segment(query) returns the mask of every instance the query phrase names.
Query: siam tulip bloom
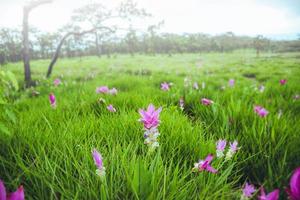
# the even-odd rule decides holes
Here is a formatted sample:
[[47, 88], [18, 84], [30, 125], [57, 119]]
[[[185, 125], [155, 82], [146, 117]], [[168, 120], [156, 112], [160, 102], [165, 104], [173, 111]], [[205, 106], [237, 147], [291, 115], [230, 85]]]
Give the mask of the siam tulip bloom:
[[56, 108], [56, 98], [54, 94], [52, 93], [50, 93], [49, 98], [50, 103], [52, 107], [52, 108]]
[[282, 79], [279, 81], [281, 85], [285, 85], [287, 81], [286, 79]]
[[0, 181], [0, 200], [24, 200], [25, 198], [24, 190], [23, 186], [21, 186], [14, 192], [7, 195], [6, 193], [6, 189], [3, 182], [2, 181], [1, 179]]
[[202, 104], [206, 106], [208, 106], [214, 103], [212, 100], [206, 98], [202, 98], [201, 101]]
[[255, 105], [254, 110], [261, 118], [262, 116], [262, 118], [267, 116], [269, 112], [264, 108], [260, 106], [256, 106]]
[[224, 152], [227, 142], [226, 140], [218, 140], [216, 146], [216, 153], [218, 158], [220, 158], [224, 156]]
[[230, 145], [229, 149], [226, 154], [226, 160], [230, 160], [237, 151], [239, 149], [238, 146], [238, 142], [236, 141], [232, 142], [231, 144], [231, 141], [229, 145]]
[[207, 171], [213, 173], [217, 173], [217, 170], [213, 168], [210, 164], [213, 158], [214, 157], [210, 154], [204, 159], [206, 160], [199, 160], [197, 164], [196, 162], [194, 165], [193, 171], [199, 171], [199, 172], [203, 171]]
[[148, 110], [144, 110], [140, 109], [139, 111], [139, 115], [140, 113], [141, 117], [139, 121], [143, 123], [144, 124], [144, 128], [146, 129], [157, 128], [155, 127], [159, 126], [160, 121], [159, 120], [159, 115], [162, 110], [162, 108], [161, 107], [156, 110], [155, 109], [154, 105], [150, 104], [147, 109]]
[[292, 98], [295, 100], [299, 100], [300, 99], [300, 95], [298, 94], [297, 94]]
[[114, 105], [109, 104], [111, 105], [107, 106], [107, 109], [111, 112], [116, 112], [116, 109], [112, 106]]
[[166, 82], [162, 82], [164, 83], [161, 83], [161, 90], [165, 91], [169, 91], [170, 89], [170, 84]]
[[298, 167], [294, 172], [290, 180], [290, 188], [286, 189], [286, 193], [287, 192], [290, 199], [293, 200], [299, 200], [300, 198], [300, 167]]
[[194, 82], [193, 87], [196, 91], [197, 90], [199, 89], [198, 83], [196, 82]]
[[233, 87], [235, 84], [235, 80], [234, 79], [230, 79], [229, 82], [228, 82], [230, 87]]
[[206, 85], [205, 82], [202, 82], [202, 89], [205, 89]]
[[160, 134], [157, 128], [158, 127], [160, 122], [159, 117], [159, 115], [162, 109], [161, 107], [156, 110], [155, 109], [155, 108], [151, 103], [146, 110], [139, 109], [139, 113], [141, 116], [142, 117], [138, 120], [143, 123], [145, 132], [144, 131], [144, 135], [145, 141], [144, 142], [150, 149], [152, 152], [155, 148], [159, 147], [159, 144], [157, 140]]
[[61, 84], [61, 80], [58, 78], [53, 81], [54, 86], [57, 86]]
[[95, 149], [92, 152], [92, 157], [93, 155], [94, 162], [97, 168], [96, 173], [98, 175], [102, 178], [104, 177], [106, 173], [105, 172], [105, 167], [103, 165], [103, 159], [100, 153]]
[[265, 194], [264, 188], [262, 186], [261, 189], [261, 194], [258, 198], [258, 200], [278, 200], [279, 198], [279, 189], [277, 189], [273, 191], [268, 194]]
[[179, 105], [181, 110], [183, 111], [184, 109], [184, 105], [185, 103], [183, 97], [181, 97], [179, 101]]
[[117, 95], [118, 91], [116, 88], [113, 88], [109, 90], [109, 94], [113, 95]]
[[101, 86], [97, 88], [96, 89], [96, 93], [100, 94], [99, 93], [107, 94], [109, 92], [109, 88], [106, 86]]
[[247, 199], [251, 198], [254, 192], [256, 191], [254, 186], [250, 184], [248, 184], [247, 181], [243, 189], [242, 188], [243, 195], [242, 193], [242, 198], [240, 199]]

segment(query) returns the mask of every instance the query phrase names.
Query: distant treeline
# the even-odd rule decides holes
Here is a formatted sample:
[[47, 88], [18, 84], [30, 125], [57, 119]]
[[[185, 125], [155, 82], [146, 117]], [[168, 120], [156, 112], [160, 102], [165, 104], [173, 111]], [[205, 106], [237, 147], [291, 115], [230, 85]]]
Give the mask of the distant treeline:
[[[300, 40], [288, 41], [276, 41], [270, 40], [261, 36], [254, 37], [244, 36], [237, 36], [230, 32], [214, 36], [200, 33], [194, 34], [182, 34], [156, 33], [153, 29], [149, 29], [144, 33], [138, 33], [134, 30], [130, 30], [122, 36], [100, 34], [94, 33], [80, 37], [70, 37], [64, 44], [61, 53], [61, 57], [72, 57], [96, 55], [98, 56], [105, 55], [109, 56], [114, 53], [129, 54], [141, 53], [150, 55], [159, 54], [188, 53], [215, 52], [230, 52], [239, 49], [256, 49], [258, 56], [261, 51], [282, 52], [300, 51]], [[32, 59], [47, 59], [51, 58], [62, 36], [60, 33], [47, 33], [39, 31], [36, 29], [30, 29], [30, 55]], [[16, 29], [0, 28], [0, 65], [9, 62], [14, 62], [22, 60], [22, 35], [20, 31]]]

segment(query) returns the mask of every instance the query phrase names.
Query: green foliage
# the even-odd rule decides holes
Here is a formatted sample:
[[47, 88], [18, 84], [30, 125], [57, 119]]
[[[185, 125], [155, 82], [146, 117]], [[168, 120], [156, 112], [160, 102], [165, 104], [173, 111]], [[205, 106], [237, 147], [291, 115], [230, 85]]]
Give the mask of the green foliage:
[[[284, 190], [288, 183], [291, 172], [300, 164], [300, 132], [300, 101], [293, 100], [293, 96], [300, 92], [299, 53], [281, 54], [262, 54], [257, 59], [254, 51], [241, 51], [226, 54], [187, 54], [168, 56], [161, 55], [151, 56], [136, 55], [135, 57], [120, 55], [112, 59], [91, 57], [58, 60], [52, 80], [44, 80], [43, 76], [48, 64], [48, 60], [32, 61], [33, 78], [40, 81], [35, 89], [40, 95], [32, 95], [32, 90], [18, 91], [20, 98], [14, 102], [12, 112], [5, 111], [5, 128], [0, 124], [1, 132], [9, 131], [10, 139], [6, 141], [7, 133], [0, 133], [0, 177], [9, 188], [15, 188], [20, 184], [24, 185], [26, 198], [31, 199], [190, 199], [240, 199], [241, 189], [246, 180], [259, 187], [262, 183], [268, 192], [280, 187], [282, 199], [286, 197]], [[150, 153], [144, 143], [143, 128], [139, 120], [138, 109], [147, 107], [150, 103], [162, 107], [159, 143], [160, 147], [154, 152]], [[215, 144], [218, 139], [237, 140], [241, 147], [232, 160], [214, 159], [211, 165], [220, 171], [215, 175], [204, 172], [196, 173], [191, 171], [195, 163], [210, 153], [215, 154]], [[103, 155], [106, 172], [105, 181], [98, 177], [91, 153], [94, 147]], [[118, 88], [119, 92], [116, 96], [95, 94], [95, 88], [102, 85]], [[196, 90], [183, 87], [185, 77], [189, 77], [191, 82], [206, 83], [205, 89]], [[22, 79], [21, 63], [9, 64], [3, 70], [10, 70], [16, 75], [18, 80]], [[259, 118], [253, 111], [253, 105], [261, 105], [270, 112], [266, 118]], [[113, 104], [118, 112], [114, 113], [108, 112], [104, 104], [98, 103], [100, 97], [104, 98], [107, 104]], [[55, 94], [57, 101], [57, 108], [53, 110], [49, 104], [48, 96], [51, 91]], [[169, 92], [160, 91], [160, 83], [165, 81], [174, 83]], [[200, 99], [204, 97], [211, 99], [216, 103], [209, 107], [201, 106]], [[178, 101], [183, 95], [186, 104], [183, 112], [178, 108]], [[53, 87], [53, 78], [61, 77], [62, 85]], [[262, 93], [254, 89], [263, 83], [266, 90]], [[235, 87], [228, 87], [228, 81], [232, 77], [236, 82]], [[288, 80], [286, 85], [281, 86], [278, 81], [284, 78]], [[279, 109], [284, 113], [278, 118]], [[12, 100], [4, 98], [6, 104]], [[8, 81], [11, 88], [14, 81]], [[225, 90], [220, 89], [225, 84]]]

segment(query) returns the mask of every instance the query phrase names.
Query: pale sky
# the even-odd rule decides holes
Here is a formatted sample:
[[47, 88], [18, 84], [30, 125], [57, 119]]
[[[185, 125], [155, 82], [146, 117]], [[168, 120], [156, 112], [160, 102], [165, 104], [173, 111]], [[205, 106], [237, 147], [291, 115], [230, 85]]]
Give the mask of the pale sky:
[[[185, 33], [192, 33], [199, 32], [212, 34], [216, 34], [231, 31], [239, 35], [255, 35], [259, 34], [268, 35], [284, 35], [300, 33], [300, 0], [136, 0], [139, 6], [144, 8], [149, 12], [153, 14], [154, 18], [146, 21], [149, 23], [164, 20], [165, 24], [161, 30], [162, 32]], [[51, 4], [43, 5], [32, 12], [30, 19], [30, 24], [44, 31], [55, 31], [62, 26], [67, 23], [70, 18], [73, 9], [77, 8], [91, 1], [92, 0], [56, 0]], [[25, 0], [0, 0], [0, 27], [20, 27], [22, 22], [22, 10]], [[122, 0], [97, 0], [108, 6], [116, 4]], [[145, 24], [144, 19], [141, 23]]]

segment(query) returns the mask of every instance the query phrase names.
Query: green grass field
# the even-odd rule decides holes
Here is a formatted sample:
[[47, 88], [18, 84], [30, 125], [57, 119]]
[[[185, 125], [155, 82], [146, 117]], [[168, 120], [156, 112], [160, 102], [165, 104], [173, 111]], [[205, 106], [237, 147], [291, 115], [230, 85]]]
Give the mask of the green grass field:
[[[54, 68], [52, 78], [48, 80], [44, 79], [49, 60], [32, 61], [33, 78], [39, 81], [39, 85], [33, 89], [21, 90], [14, 95], [14, 111], [17, 117], [17, 124], [7, 122], [11, 135], [0, 133], [0, 177], [10, 191], [14, 191], [20, 184], [24, 186], [26, 199], [88, 199], [240, 199], [244, 182], [249, 182], [258, 188], [262, 184], [268, 192], [280, 187], [281, 199], [287, 199], [284, 189], [288, 186], [291, 173], [300, 163], [300, 100], [294, 100], [293, 96], [300, 93], [300, 53], [278, 54], [264, 54], [257, 59], [254, 52], [242, 51], [236, 53], [185, 54], [148, 56], [138, 55], [134, 57], [120, 55], [110, 58], [84, 57], [86, 58], [61, 59]], [[144, 143], [143, 126], [139, 121], [139, 108], [146, 108], [151, 102], [157, 107], [162, 106], [159, 142], [161, 146], [151, 153]], [[214, 158], [211, 164], [219, 173], [213, 174], [205, 171], [192, 173], [193, 164], [210, 153], [216, 155], [216, 143], [220, 138], [229, 141], [237, 140], [240, 148], [231, 160], [227, 161], [223, 158]], [[107, 174], [103, 180], [95, 173], [96, 169], [91, 152], [95, 148], [102, 154]], [[22, 63], [4, 65], [4, 70], [9, 70], [16, 74], [22, 85], [23, 73]], [[95, 93], [96, 88], [102, 85], [117, 88], [119, 93], [115, 96]], [[270, 112], [265, 118], [259, 117], [253, 110], [255, 105], [261, 105]], [[116, 114], [109, 112], [104, 105], [98, 102], [99, 97], [105, 98], [106, 104], [112, 104], [117, 110]], [[196, 90], [189, 86], [184, 88], [184, 80], [187, 76], [192, 82], [199, 82], [200, 89]], [[56, 110], [51, 107], [47, 97], [51, 92], [55, 94], [57, 102]], [[174, 83], [169, 91], [161, 91], [160, 84], [165, 81]], [[210, 106], [205, 106], [200, 103], [200, 98], [208, 98], [216, 102]], [[177, 104], [181, 96], [185, 98], [185, 107], [182, 112]], [[58, 87], [54, 87], [53, 81], [57, 77], [63, 81]], [[265, 87], [264, 93], [254, 90], [262, 83]], [[234, 87], [227, 87], [230, 78], [236, 79]], [[287, 83], [283, 85], [278, 84], [280, 79], [287, 79]], [[39, 96], [32, 96], [32, 90], [40, 92]], [[200, 88], [202, 81], [206, 84], [205, 89]], [[225, 90], [220, 89], [224, 84]]]

